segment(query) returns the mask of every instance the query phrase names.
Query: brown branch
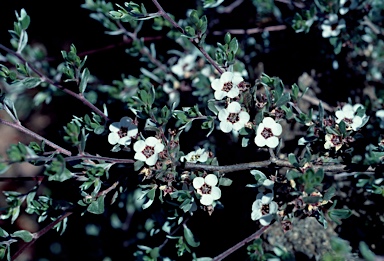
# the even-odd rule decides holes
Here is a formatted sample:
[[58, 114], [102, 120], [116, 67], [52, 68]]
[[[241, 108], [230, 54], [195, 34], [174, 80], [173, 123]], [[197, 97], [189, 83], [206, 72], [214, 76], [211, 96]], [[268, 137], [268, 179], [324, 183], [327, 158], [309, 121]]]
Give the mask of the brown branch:
[[18, 257], [30, 246], [38, 239], [45, 234], [55, 226], [63, 220], [72, 214], [74, 213], [72, 212], [66, 212], [61, 216], [39, 231], [35, 233], [33, 233], [33, 239], [22, 246], [11, 258], [11, 260], [15, 260]]
[[223, 8], [222, 9], [218, 8], [218, 13], [231, 13], [233, 10], [234, 9], [242, 4], [244, 0], [237, 0], [235, 1], [229, 5]]
[[[209, 165], [192, 163], [186, 162], [184, 169], [194, 170], [217, 171], [221, 173], [225, 173], [254, 169], [265, 168], [269, 166], [273, 166], [291, 168], [296, 168], [289, 161], [285, 160], [276, 159], [274, 160], [268, 160], [256, 162], [243, 163], [231, 165], [221, 166]], [[348, 165], [339, 164], [337, 165], [314, 165], [313, 168], [316, 172], [319, 169], [323, 169], [324, 172], [335, 173], [348, 172]], [[373, 168], [369, 167], [365, 172], [374, 172]]]
[[[190, 39], [191, 43], [197, 48], [214, 68], [221, 74], [224, 72], [214, 60], [209, 55], [203, 48], [203, 47], [199, 45], [200, 44], [193, 39]], [[178, 25], [164, 10], [158, 2], [157, 0], [151, 0], [158, 9], [158, 14], [168, 21], [177, 29], [183, 34], [185, 33], [183, 28]]]
[[71, 154], [71, 152], [63, 148], [48, 140], [32, 131], [24, 127], [20, 124], [9, 122], [4, 120], [0, 118], [0, 123], [14, 128], [36, 139], [44, 142], [51, 147], [55, 149], [59, 152], [66, 155], [70, 156]]
[[253, 240], [254, 240], [260, 237], [269, 227], [270, 226], [265, 226], [263, 227], [248, 237], [243, 240], [232, 247], [228, 249], [219, 255], [213, 258], [212, 261], [219, 261], [225, 258], [237, 250]]
[[213, 35], [223, 35], [227, 33], [228, 31], [230, 34], [237, 35], [249, 35], [259, 33], [261, 33], [265, 31], [279, 31], [284, 30], [287, 28], [286, 25], [277, 25], [275, 26], [270, 26], [262, 28], [257, 28], [245, 29], [232, 29], [221, 31], [215, 31], [214, 30]]
[[54, 86], [73, 97], [79, 100], [85, 105], [89, 107], [91, 109], [96, 113], [102, 117], [107, 121], [109, 121], [109, 120], [108, 116], [103, 113], [103, 112], [90, 102], [82, 95], [74, 92], [68, 89], [48, 78], [31, 64], [24, 59], [21, 55], [8, 48], [1, 44], [0, 45], [0, 49], [2, 49], [7, 52], [15, 56], [22, 62], [28, 65], [29, 68], [40, 77], [41, 80], [49, 84]]

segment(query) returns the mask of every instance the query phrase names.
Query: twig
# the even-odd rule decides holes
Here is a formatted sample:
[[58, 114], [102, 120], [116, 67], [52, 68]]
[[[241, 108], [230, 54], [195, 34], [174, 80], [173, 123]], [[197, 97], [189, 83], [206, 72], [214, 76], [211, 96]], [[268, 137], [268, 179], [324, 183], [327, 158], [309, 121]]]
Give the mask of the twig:
[[277, 25], [275, 26], [270, 26], [262, 28], [257, 28], [245, 29], [233, 29], [221, 31], [215, 31], [214, 30], [213, 35], [222, 35], [228, 32], [231, 34], [236, 35], [249, 35], [259, 33], [266, 31], [278, 31], [285, 30], [287, 27], [284, 25]]
[[[123, 46], [129, 44], [133, 42], [133, 39], [126, 39], [120, 43], [108, 45], [100, 48], [86, 51], [78, 53], [78, 57], [82, 57], [90, 55], [104, 51], [116, 48], [116, 47]], [[158, 40], [162, 39], [162, 36], [156, 36], [154, 37], [145, 37], [141, 39], [145, 42], [151, 41]]]
[[237, 250], [253, 240], [254, 240], [260, 237], [269, 227], [270, 226], [265, 226], [263, 227], [250, 236], [246, 238], [232, 247], [228, 249], [219, 255], [213, 258], [212, 261], [219, 261], [225, 258]]
[[241, 4], [242, 4], [244, 0], [237, 0], [235, 1], [229, 5], [225, 7], [220, 9], [220, 8], [217, 9], [218, 13], [230, 13], [237, 7]]
[[22, 246], [11, 258], [11, 260], [15, 260], [18, 257], [30, 246], [38, 239], [45, 234], [55, 226], [63, 220], [72, 214], [74, 213], [72, 212], [66, 212], [61, 216], [39, 231], [35, 233], [33, 233], [33, 239]]
[[[163, 18], [167, 20], [177, 29], [183, 34], [185, 33], [183, 28], [180, 27], [164, 10], [158, 2], [157, 0], [151, 0], [158, 9], [158, 12]], [[190, 39], [191, 43], [197, 48], [199, 49], [199, 50], [212, 66], [221, 74], [224, 72], [219, 66], [209, 55], [198, 43], [199, 42], [194, 41], [194, 39]]]
[[0, 118], [0, 123], [14, 128], [34, 138], [38, 140], [43, 141], [48, 145], [53, 148], [57, 151], [68, 156], [72, 155], [71, 154], [71, 152], [63, 148], [48, 140], [32, 131], [24, 127], [20, 124], [9, 122], [4, 120]]
[[[216, 171], [223, 173], [235, 172], [237, 171], [255, 169], [261, 168], [265, 168], [273, 164], [278, 167], [296, 168], [289, 162], [290, 161], [277, 159], [275, 160], [268, 160], [256, 162], [243, 163], [231, 165], [222, 166], [208, 165], [203, 164], [189, 163], [190, 162], [185, 163], [185, 169], [195, 170]], [[322, 169], [326, 172], [333, 173], [348, 172], [348, 166], [340, 164], [341, 165], [314, 165], [313, 168], [316, 172], [318, 169]], [[364, 172], [374, 172], [375, 170], [370, 167]]]
[[378, 27], [374, 24], [372, 22], [367, 16], [364, 16], [364, 21], [362, 23], [363, 25], [367, 25], [375, 34], [380, 35], [378, 34], [383, 34], [383, 31]]
[[21, 55], [8, 48], [1, 44], [0, 45], [0, 49], [2, 49], [7, 52], [15, 56], [22, 62], [28, 65], [29, 68], [35, 73], [39, 76], [42, 81], [54, 86], [73, 97], [79, 100], [85, 105], [89, 107], [91, 109], [96, 113], [102, 117], [107, 121], [109, 121], [109, 119], [107, 115], [106, 115], [94, 105], [86, 99], [83, 95], [79, 94], [76, 93], [68, 89], [48, 78], [44, 75], [31, 64], [24, 59]]

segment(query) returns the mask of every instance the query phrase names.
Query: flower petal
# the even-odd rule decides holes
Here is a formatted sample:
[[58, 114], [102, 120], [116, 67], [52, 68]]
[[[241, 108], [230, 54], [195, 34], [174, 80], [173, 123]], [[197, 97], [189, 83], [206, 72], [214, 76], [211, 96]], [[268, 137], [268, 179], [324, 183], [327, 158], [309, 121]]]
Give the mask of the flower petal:
[[226, 98], [227, 93], [221, 90], [216, 90], [214, 94], [215, 99], [218, 100], [222, 100], [225, 96]]
[[274, 137], [271, 137], [265, 140], [265, 144], [270, 148], [274, 148], [277, 147], [278, 143], [279, 145], [279, 139], [277, 137], [273, 136]]
[[147, 158], [143, 153], [139, 152], [137, 152], [136, 154], [135, 152], [134, 159], [145, 162], [147, 159]]
[[221, 192], [220, 188], [215, 186], [216, 187], [212, 187], [211, 190], [211, 194], [214, 200], [217, 200], [221, 198]]
[[163, 151], [165, 146], [161, 143], [157, 143], [159, 144], [156, 144], [154, 148], [155, 154], [157, 154], [162, 151]]
[[233, 77], [233, 73], [231, 72], [224, 72], [221, 76], [220, 78], [221, 84], [229, 82], [231, 82]]
[[146, 161], [145, 161], [147, 165], [151, 166], [155, 165], [158, 159], [158, 155], [159, 154], [155, 153], [153, 155], [146, 159]]
[[226, 121], [221, 121], [220, 124], [220, 129], [225, 133], [230, 133], [228, 132], [232, 131], [233, 126], [230, 122]]
[[118, 143], [119, 139], [120, 139], [119, 135], [115, 132], [111, 132], [108, 136], [108, 142], [112, 145], [116, 145], [114, 144]]
[[282, 132], [282, 127], [279, 123], [275, 123], [272, 127], [271, 129], [272, 133], [276, 136], [279, 136]]
[[222, 85], [221, 84], [220, 79], [214, 79], [211, 84], [211, 87], [215, 90], [220, 90], [222, 89]]
[[150, 136], [152, 137], [148, 137], [145, 141], [146, 145], [148, 146], [155, 147], [160, 141], [154, 137]]
[[120, 138], [118, 142], [120, 144], [126, 146], [131, 144], [131, 138], [129, 136], [125, 136], [125, 137]]
[[199, 177], [195, 177], [193, 180], [193, 186], [195, 189], [199, 189], [205, 184], [204, 179], [205, 178]]
[[274, 217], [274, 215], [270, 214], [266, 214], [268, 215], [265, 215], [261, 217], [260, 217], [259, 221], [262, 226], [266, 226], [270, 224]]
[[254, 140], [255, 144], [260, 147], [262, 147], [266, 145], [266, 139], [261, 135], [257, 135]]
[[216, 175], [212, 174], [208, 174], [205, 178], [204, 180], [206, 184], [212, 187], [212, 186], [216, 186], [217, 182], [218, 184], [218, 179]]
[[237, 102], [232, 102], [228, 105], [227, 110], [230, 113], [239, 113], [241, 109], [241, 105]]
[[208, 194], [203, 194], [200, 200], [200, 203], [207, 206], [212, 205], [213, 201], [213, 199], [212, 195]]
[[135, 152], [142, 152], [146, 146], [146, 144], [144, 140], [139, 140], [135, 142], [133, 148]]

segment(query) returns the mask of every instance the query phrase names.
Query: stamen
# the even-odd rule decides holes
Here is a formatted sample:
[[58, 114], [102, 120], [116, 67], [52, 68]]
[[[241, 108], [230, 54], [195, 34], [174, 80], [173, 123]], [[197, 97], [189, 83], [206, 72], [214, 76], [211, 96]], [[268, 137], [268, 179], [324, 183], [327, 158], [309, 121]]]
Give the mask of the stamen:
[[226, 82], [228, 83], [224, 83], [222, 90], [226, 92], [228, 92], [232, 89], [233, 85], [233, 83], [231, 82]]
[[154, 148], [155, 147], [150, 146], [146, 146], [142, 152], [145, 157], [148, 158], [150, 157], [155, 153]]
[[273, 134], [271, 129], [270, 128], [266, 128], [266, 126], [261, 133], [262, 136], [266, 139], [271, 138], [269, 137], [273, 137]]

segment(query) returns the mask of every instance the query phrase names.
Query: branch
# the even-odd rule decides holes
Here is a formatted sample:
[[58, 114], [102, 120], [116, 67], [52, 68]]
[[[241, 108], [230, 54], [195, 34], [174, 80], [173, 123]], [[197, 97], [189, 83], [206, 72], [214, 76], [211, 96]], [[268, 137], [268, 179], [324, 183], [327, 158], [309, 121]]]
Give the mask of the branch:
[[250, 236], [246, 238], [232, 247], [225, 251], [219, 255], [213, 258], [212, 261], [219, 261], [225, 258], [243, 246], [251, 241], [256, 239], [260, 237], [269, 227], [270, 226], [265, 226], [263, 227]]
[[79, 100], [85, 105], [89, 107], [91, 109], [96, 113], [102, 117], [107, 121], [109, 121], [109, 119], [107, 115], [106, 115], [94, 105], [86, 99], [83, 95], [79, 94], [76, 93], [68, 89], [48, 78], [31, 64], [24, 59], [21, 55], [8, 48], [1, 44], [0, 45], [0, 49], [2, 49], [7, 52], [15, 56], [22, 62], [28, 65], [29, 68], [40, 77], [41, 80], [49, 84], [54, 86], [73, 97]]
[[265, 31], [278, 31], [285, 30], [287, 27], [284, 25], [277, 25], [275, 26], [270, 26], [262, 28], [241, 29], [233, 29], [222, 31], [215, 31], [214, 30], [213, 35], [223, 35], [228, 32], [231, 34], [236, 35], [249, 35], [259, 33], [261, 33]]
[[[157, 0], [151, 0], [158, 9], [158, 12], [162, 17], [168, 21], [177, 29], [183, 34], [185, 33], [183, 28], [178, 25], [164, 10], [158, 2]], [[198, 43], [192, 39], [190, 39], [191, 43], [197, 48], [214, 68], [221, 74], [224, 72], [219, 66], [209, 55]]]
[[63, 148], [48, 140], [43, 137], [24, 127], [20, 124], [9, 122], [4, 120], [0, 118], [0, 123], [14, 128], [36, 139], [44, 142], [51, 147], [55, 149], [56, 149], [56, 151], [66, 155], [69, 156], [71, 155], [71, 152]]
[[[290, 162], [286, 160], [275, 159], [273, 160], [268, 160], [256, 162], [244, 163], [223, 166], [209, 165], [192, 163], [186, 162], [184, 167], [185, 169], [194, 170], [217, 171], [221, 173], [226, 173], [239, 171], [244, 170], [263, 168], [274, 165], [278, 167], [296, 168]], [[326, 172], [334, 173], [347, 172], [349, 166], [340, 164], [336, 165], [322, 165], [314, 165], [313, 168], [316, 172], [318, 169], [322, 169]], [[363, 173], [368, 172], [370, 173], [376, 171], [370, 167]]]
[[33, 239], [22, 246], [11, 258], [11, 260], [15, 260], [17, 258], [30, 246], [38, 239], [45, 234], [55, 226], [63, 220], [72, 214], [74, 213], [72, 212], [66, 212], [61, 216], [39, 231], [35, 233], [33, 233]]

